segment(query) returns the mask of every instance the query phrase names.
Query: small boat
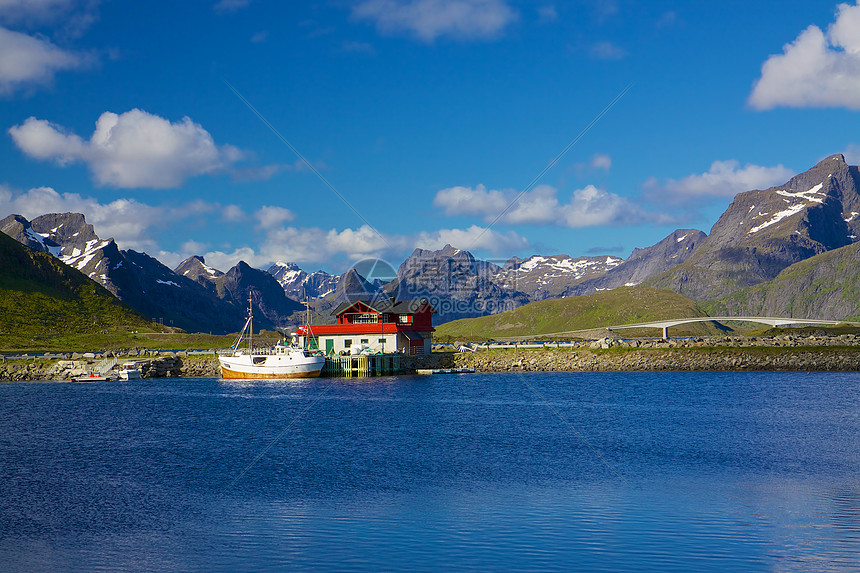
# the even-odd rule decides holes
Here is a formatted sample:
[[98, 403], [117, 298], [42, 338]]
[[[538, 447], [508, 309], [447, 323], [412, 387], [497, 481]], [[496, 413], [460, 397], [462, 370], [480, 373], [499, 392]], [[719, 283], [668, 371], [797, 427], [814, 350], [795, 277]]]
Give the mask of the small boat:
[[[317, 355], [306, 349], [293, 344], [286, 345], [280, 341], [274, 346], [266, 348], [253, 348], [253, 317], [251, 300], [249, 296], [249, 316], [236, 342], [230, 351], [220, 354], [219, 359], [223, 379], [278, 379], [318, 377], [325, 363], [325, 357]], [[243, 339], [247, 339], [247, 348], [240, 348]]]
[[119, 380], [132, 380], [141, 378], [141, 371], [138, 366], [136, 362], [127, 362], [121, 365], [119, 372]]
[[92, 382], [109, 381], [115, 381], [117, 377], [108, 375], [109, 376], [100, 375], [94, 372], [92, 372], [86, 375], [73, 377], [69, 380], [72, 382]]

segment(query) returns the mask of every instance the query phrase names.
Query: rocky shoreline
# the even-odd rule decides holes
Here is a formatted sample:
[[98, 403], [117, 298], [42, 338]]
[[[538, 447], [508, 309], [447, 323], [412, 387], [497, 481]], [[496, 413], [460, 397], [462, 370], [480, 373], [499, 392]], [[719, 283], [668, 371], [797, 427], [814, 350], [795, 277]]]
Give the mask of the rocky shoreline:
[[622, 372], [645, 371], [721, 371], [744, 370], [827, 371], [860, 371], [860, 348], [828, 348], [780, 349], [764, 352], [757, 348], [727, 349], [699, 349], [668, 350], [648, 349], [604, 352], [589, 350], [501, 350], [478, 353], [461, 354], [453, 358], [454, 367], [474, 368], [476, 372], [490, 372], [617, 371]]
[[[738, 370], [834, 371], [860, 371], [860, 335], [815, 335], [805, 336], [787, 335], [772, 337], [721, 337], [669, 340], [621, 340], [608, 338], [584, 342], [573, 347], [554, 347], [551, 343], [539, 348], [510, 348], [459, 352], [435, 352], [428, 356], [403, 357], [402, 366], [407, 372], [422, 368], [474, 368], [476, 372], [630, 371], [715, 371]], [[0, 381], [69, 380], [73, 377], [86, 375], [105, 355], [88, 354], [48, 359], [35, 357], [0, 360]], [[144, 378], [177, 377], [220, 377], [220, 370], [215, 354], [163, 353], [144, 355], [117, 354], [118, 361], [137, 360]]]
[[[58, 359], [43, 359], [35, 357], [31, 359], [17, 358], [13, 360], [4, 358], [0, 363], [0, 381], [67, 381], [73, 378], [86, 376], [104, 356], [88, 357], [73, 355], [73, 357]], [[169, 353], [165, 355], [159, 355], [133, 358], [137, 363], [143, 378], [185, 377], [220, 377], [220, 370], [218, 362], [214, 355], [187, 356], [182, 353]], [[119, 363], [126, 361], [120, 358]]]

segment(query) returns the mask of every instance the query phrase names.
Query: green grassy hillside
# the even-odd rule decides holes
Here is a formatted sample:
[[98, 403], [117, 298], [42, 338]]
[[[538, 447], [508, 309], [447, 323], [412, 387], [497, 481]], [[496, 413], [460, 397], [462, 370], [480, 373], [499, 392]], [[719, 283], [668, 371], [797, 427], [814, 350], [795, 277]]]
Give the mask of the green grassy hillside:
[[36, 252], [23, 246], [5, 234], [0, 233], [0, 351], [39, 349], [74, 350], [92, 345], [98, 348], [135, 330], [153, 330], [150, 321], [122, 303], [100, 285], [48, 254]]
[[773, 280], [736, 291], [720, 299], [702, 304], [714, 315], [720, 314], [778, 316], [854, 321], [860, 321], [860, 242], [826, 252], [794, 264], [785, 269]]
[[[693, 300], [669, 291], [636, 287], [623, 287], [614, 290], [583, 296], [537, 301], [503, 313], [471, 319], [463, 319], [443, 324], [437, 327], [433, 338], [442, 342], [456, 340], [483, 340], [510, 337], [536, 338], [549, 334], [606, 327], [612, 325], [631, 324], [669, 318], [708, 316]], [[697, 323], [673, 329], [673, 335], [700, 335], [715, 334], [719, 331], [710, 323]], [[638, 333], [654, 336], [660, 333], [654, 329]]]

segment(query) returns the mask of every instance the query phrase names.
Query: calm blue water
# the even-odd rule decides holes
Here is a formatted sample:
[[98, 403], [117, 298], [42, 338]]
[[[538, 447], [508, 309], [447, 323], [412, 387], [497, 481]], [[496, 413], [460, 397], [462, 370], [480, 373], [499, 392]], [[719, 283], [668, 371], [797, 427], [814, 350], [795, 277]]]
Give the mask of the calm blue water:
[[860, 373], [555, 373], [551, 374], [473, 375], [242, 383], [205, 379], [144, 380], [125, 383], [0, 383], [0, 570], [61, 570], [391, 570], [857, 570], [860, 563]]

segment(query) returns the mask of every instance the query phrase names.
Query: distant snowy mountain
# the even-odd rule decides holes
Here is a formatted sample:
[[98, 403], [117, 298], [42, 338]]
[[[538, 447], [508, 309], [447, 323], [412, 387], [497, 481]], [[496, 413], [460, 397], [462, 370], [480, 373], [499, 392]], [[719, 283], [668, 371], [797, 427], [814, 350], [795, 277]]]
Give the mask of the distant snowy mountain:
[[654, 245], [644, 248], [636, 248], [628, 258], [603, 274], [583, 281], [565, 290], [560, 296], [578, 296], [616, 288], [623, 286], [635, 286], [681, 264], [688, 259], [707, 236], [703, 231], [692, 229], [678, 229]]
[[400, 300], [423, 298], [429, 300], [435, 309], [434, 324], [457, 319], [491, 314], [518, 307], [530, 301], [524, 292], [506, 289], [495, 282], [493, 277], [503, 269], [497, 265], [476, 259], [470, 252], [446, 245], [440, 250], [416, 249], [398, 268], [396, 278], [383, 288]]
[[497, 272], [492, 277], [493, 282], [506, 290], [523, 292], [533, 301], [557, 297], [572, 286], [584, 280], [602, 275], [621, 264], [623, 259], [610, 256], [572, 258], [567, 255], [541, 256], [535, 255], [526, 259], [512, 258]]
[[271, 266], [267, 272], [273, 276], [281, 285], [288, 297], [300, 301], [324, 298], [334, 292], [337, 287], [339, 276], [330, 274], [323, 271], [318, 271], [309, 274], [294, 263], [278, 261]]

